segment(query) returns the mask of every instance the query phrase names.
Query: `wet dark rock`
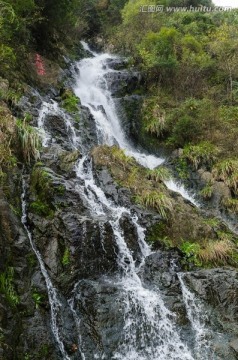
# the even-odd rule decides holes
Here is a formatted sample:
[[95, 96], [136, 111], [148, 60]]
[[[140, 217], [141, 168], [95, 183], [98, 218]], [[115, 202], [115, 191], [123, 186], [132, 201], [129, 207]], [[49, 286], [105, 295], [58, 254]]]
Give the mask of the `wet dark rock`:
[[136, 72], [122, 71], [117, 71], [113, 72], [108, 72], [105, 76], [108, 88], [114, 97], [121, 97], [126, 95], [139, 87], [141, 80], [141, 76], [140, 74]]
[[54, 115], [47, 115], [45, 121], [45, 125], [48, 130], [55, 136], [53, 137], [67, 137], [67, 128], [64, 120], [62, 117]]
[[107, 59], [106, 63], [109, 68], [115, 70], [122, 70], [126, 68], [128, 64], [128, 63], [127, 59], [123, 59], [118, 57], [119, 58], [115, 58]]

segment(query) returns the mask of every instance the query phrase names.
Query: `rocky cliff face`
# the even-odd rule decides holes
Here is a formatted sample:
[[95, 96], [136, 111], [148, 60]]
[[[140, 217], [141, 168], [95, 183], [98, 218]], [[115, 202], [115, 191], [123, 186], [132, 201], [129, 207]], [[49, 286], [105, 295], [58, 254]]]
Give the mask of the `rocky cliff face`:
[[[129, 269], [132, 263], [138, 265], [137, 273], [145, 289], [158, 293], [168, 310], [175, 314], [173, 329], [190, 348], [196, 348], [196, 341], [207, 344], [214, 359], [225, 359], [234, 360], [238, 358], [237, 297], [238, 288], [237, 271], [232, 268], [204, 269], [186, 272], [187, 261], [178, 249], [165, 250], [158, 239], [160, 250], [153, 252], [141, 263], [142, 255], [135, 218], [146, 229], [148, 237], [150, 228], [162, 220], [156, 211], [143, 209], [133, 203], [131, 190], [119, 184], [109, 164], [102, 164], [94, 155], [92, 169], [95, 185], [77, 176], [76, 166], [81, 160], [83, 168], [90, 169], [92, 161], [88, 153], [97, 145], [96, 127], [92, 116], [87, 108], [80, 106], [79, 110], [71, 114], [55, 107], [45, 112], [44, 125], [47, 132], [48, 144], [42, 150], [40, 162], [24, 171], [18, 169], [13, 177], [9, 174], [9, 193], [0, 191], [0, 248], [1, 252], [0, 275], [0, 359], [38, 360], [73, 359], [116, 359], [115, 350], [120, 348], [122, 354], [124, 344], [130, 343], [130, 339], [125, 337], [125, 324], [128, 317], [135, 312], [135, 324], [143, 323], [143, 313], [136, 308], [127, 309], [134, 291], [124, 294], [124, 286], [121, 282], [122, 266]], [[179, 206], [174, 210], [171, 228], [171, 237], [179, 238], [188, 235], [195, 238], [217, 237], [212, 228], [204, 224], [204, 215], [181, 197], [168, 192], [168, 196]], [[121, 258], [121, 250], [115, 234], [115, 225], [109, 213], [102, 207], [101, 211], [93, 212], [88, 200], [96, 199], [95, 186], [102, 190], [106, 198], [115, 207], [125, 207], [119, 225], [133, 261], [127, 255]], [[21, 214], [10, 205], [14, 195], [20, 204], [23, 176], [27, 184], [25, 194], [27, 205], [27, 227], [45, 267], [47, 275], [56, 290], [56, 298], [49, 296], [49, 288], [36, 255], [21, 221]], [[115, 79], [112, 74], [107, 81], [115, 96], [124, 98], [141, 80], [138, 76], [124, 71]], [[29, 94], [19, 106], [20, 111], [30, 110], [35, 126], [44, 102], [53, 103], [47, 96]], [[59, 90], [53, 88], [50, 93], [57, 105], [62, 101]], [[151, 345], [152, 339], [146, 338], [146, 332], [150, 333], [150, 328], [143, 329], [138, 326], [139, 332], [143, 330], [147, 343]], [[134, 335], [140, 345], [141, 332]], [[111, 68], [118, 67], [118, 63], [112, 63]], [[52, 297], [57, 306], [52, 307]], [[203, 317], [201, 312], [207, 313], [207, 317]]]

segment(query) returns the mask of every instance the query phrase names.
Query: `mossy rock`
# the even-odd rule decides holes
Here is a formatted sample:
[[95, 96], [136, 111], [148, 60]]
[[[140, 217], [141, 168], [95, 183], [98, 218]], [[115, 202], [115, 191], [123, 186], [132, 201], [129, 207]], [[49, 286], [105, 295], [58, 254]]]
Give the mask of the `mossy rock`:
[[62, 153], [59, 157], [60, 161], [60, 169], [65, 172], [69, 172], [73, 171], [74, 168], [76, 163], [80, 156], [80, 151], [78, 150], [77, 150], [70, 152], [66, 152]]

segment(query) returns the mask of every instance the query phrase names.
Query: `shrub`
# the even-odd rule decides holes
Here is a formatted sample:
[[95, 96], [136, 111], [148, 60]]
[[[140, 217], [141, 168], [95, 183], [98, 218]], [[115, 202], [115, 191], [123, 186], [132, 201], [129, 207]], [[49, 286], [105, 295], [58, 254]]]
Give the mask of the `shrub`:
[[158, 103], [157, 104], [158, 99], [157, 97], [153, 97], [144, 101], [143, 107], [143, 111], [142, 116], [143, 116], [143, 120], [145, 123], [145, 130], [149, 133], [158, 137], [162, 136], [164, 133], [166, 129], [166, 118], [165, 109], [164, 111]]
[[209, 167], [213, 164], [216, 159], [217, 153], [218, 153], [218, 149], [212, 144], [207, 141], [203, 141], [205, 142], [202, 142], [197, 145], [189, 145], [185, 146], [183, 153], [183, 157], [189, 161], [197, 170], [200, 165], [205, 165]]
[[78, 111], [79, 109], [79, 98], [72, 94], [73, 95], [69, 95], [63, 100], [62, 105], [62, 106], [67, 112], [71, 113], [74, 113]]

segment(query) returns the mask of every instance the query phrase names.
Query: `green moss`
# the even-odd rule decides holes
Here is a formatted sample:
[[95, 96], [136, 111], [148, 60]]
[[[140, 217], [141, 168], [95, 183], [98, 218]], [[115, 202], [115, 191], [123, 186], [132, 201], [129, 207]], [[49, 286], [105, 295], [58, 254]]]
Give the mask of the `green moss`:
[[57, 190], [58, 189], [61, 194], [62, 190], [60, 186], [59, 190], [57, 187], [56, 190], [53, 185], [51, 176], [49, 174], [43, 167], [35, 166], [32, 173], [31, 180], [31, 190], [35, 197], [35, 199], [30, 205], [30, 209], [37, 214], [43, 216], [52, 218], [54, 215], [55, 207], [53, 203], [54, 195]]
[[26, 255], [26, 257], [27, 263], [30, 268], [34, 268], [37, 264], [37, 259], [34, 253], [30, 253]]
[[161, 245], [165, 247], [166, 249], [169, 248], [173, 247], [173, 242], [167, 235], [168, 230], [167, 229], [168, 224], [162, 221], [159, 222], [151, 226], [148, 230], [146, 238], [146, 241], [150, 244], [155, 248], [157, 248], [161, 246]]
[[70, 263], [70, 252], [69, 248], [66, 248], [63, 255], [62, 260], [63, 267], [64, 266], [68, 266]]
[[31, 211], [39, 215], [51, 218], [55, 217], [54, 216], [54, 212], [50, 207], [48, 204], [44, 203], [40, 200], [36, 200], [30, 204], [30, 207]]
[[[75, 96], [71, 90], [68, 89], [63, 93], [62, 98], [62, 106], [67, 112], [71, 113], [75, 113], [79, 111], [79, 105], [80, 101], [78, 97]], [[79, 115], [78, 113], [77, 115]]]

